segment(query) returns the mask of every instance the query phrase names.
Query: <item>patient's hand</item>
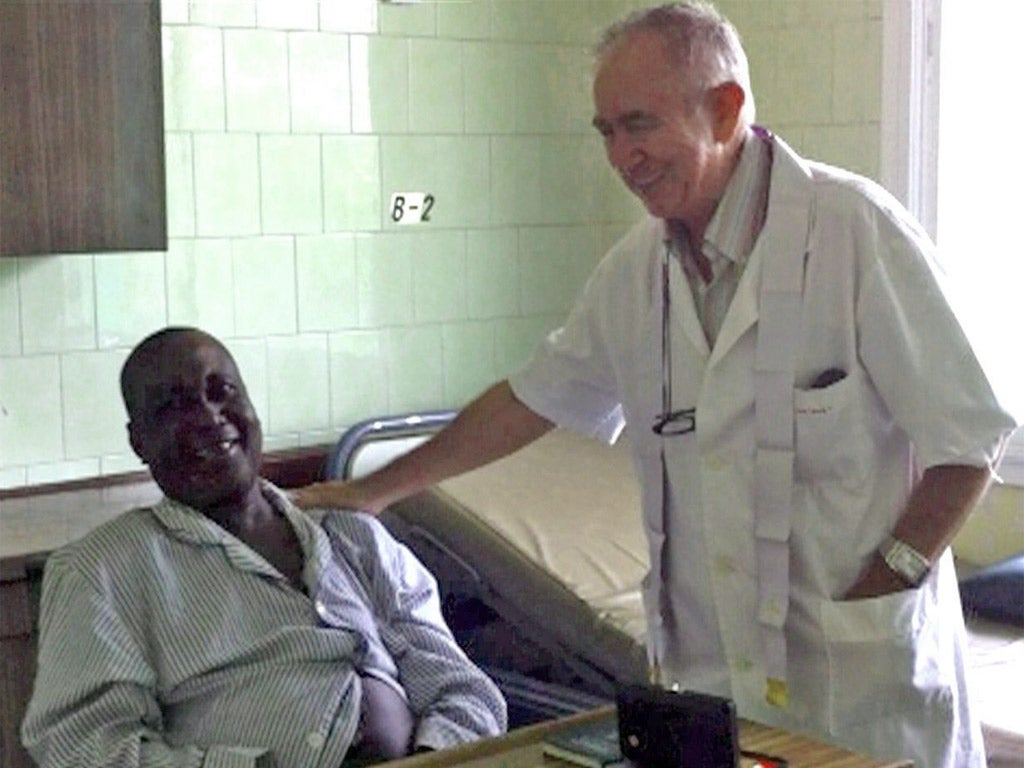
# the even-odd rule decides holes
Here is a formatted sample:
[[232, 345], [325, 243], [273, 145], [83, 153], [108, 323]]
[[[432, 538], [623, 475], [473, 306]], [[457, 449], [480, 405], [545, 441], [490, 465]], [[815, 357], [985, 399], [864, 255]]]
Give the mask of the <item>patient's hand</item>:
[[362, 679], [362, 692], [358, 738], [360, 742], [350, 751], [351, 756], [395, 760], [411, 753], [416, 723], [415, 716], [404, 699], [386, 683], [365, 675]]

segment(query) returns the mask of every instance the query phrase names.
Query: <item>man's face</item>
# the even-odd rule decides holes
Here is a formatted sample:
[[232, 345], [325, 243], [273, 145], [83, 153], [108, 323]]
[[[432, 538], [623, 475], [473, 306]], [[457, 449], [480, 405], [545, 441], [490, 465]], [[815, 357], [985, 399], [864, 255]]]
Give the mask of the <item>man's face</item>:
[[715, 141], [712, 116], [702, 105], [700, 94], [688, 99], [684, 77], [668, 56], [661, 38], [650, 32], [637, 32], [616, 43], [604, 53], [596, 72], [593, 89], [595, 108], [594, 125], [604, 138], [607, 158], [628, 187], [655, 217], [682, 221], [691, 227], [707, 225], [721, 192], [722, 146]]
[[241, 501], [255, 487], [261, 462], [262, 442], [261, 426], [233, 360], [219, 343], [204, 334], [190, 332], [176, 335], [163, 342], [147, 364], [136, 369], [131, 388], [134, 395], [129, 406], [129, 435], [133, 449], [150, 468], [154, 478], [166, 495], [200, 511], [216, 506]]

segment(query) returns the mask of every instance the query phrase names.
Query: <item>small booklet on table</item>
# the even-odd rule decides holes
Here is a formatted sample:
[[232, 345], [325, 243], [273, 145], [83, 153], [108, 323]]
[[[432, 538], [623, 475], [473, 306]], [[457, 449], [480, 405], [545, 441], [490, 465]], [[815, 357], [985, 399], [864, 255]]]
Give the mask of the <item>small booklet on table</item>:
[[588, 722], [549, 734], [544, 739], [543, 754], [587, 768], [612, 768], [629, 764], [620, 751], [617, 719], [613, 716], [596, 721]]

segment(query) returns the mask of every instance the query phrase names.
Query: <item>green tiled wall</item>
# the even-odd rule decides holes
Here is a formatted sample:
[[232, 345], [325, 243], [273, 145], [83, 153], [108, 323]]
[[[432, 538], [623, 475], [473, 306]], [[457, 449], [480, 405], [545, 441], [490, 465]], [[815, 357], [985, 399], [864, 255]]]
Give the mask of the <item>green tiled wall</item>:
[[[639, 209], [608, 169], [590, 123], [588, 47], [605, 24], [640, 3], [635, 0], [466, 0], [394, 5], [372, 0], [162, 0], [169, 247], [166, 253], [83, 254], [0, 259], [0, 488], [137, 469], [126, 441], [116, 376], [131, 345], [165, 323], [198, 324], [224, 339], [241, 365], [272, 448], [332, 441], [348, 424], [382, 412], [459, 406], [494, 379], [523, 364], [540, 335], [557, 325], [598, 257], [638, 215]], [[760, 119], [808, 154], [877, 176], [881, 79], [881, 0], [730, 0], [720, 5], [736, 21], [749, 47]], [[386, 214], [392, 192], [429, 191], [437, 198], [430, 225], [398, 226]]]

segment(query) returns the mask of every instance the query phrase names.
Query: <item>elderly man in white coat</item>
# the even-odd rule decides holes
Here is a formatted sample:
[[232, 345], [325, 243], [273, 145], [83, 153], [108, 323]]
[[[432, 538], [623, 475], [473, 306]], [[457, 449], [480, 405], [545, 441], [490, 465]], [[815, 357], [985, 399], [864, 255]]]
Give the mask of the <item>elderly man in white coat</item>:
[[732, 697], [745, 717], [818, 736], [882, 758], [910, 758], [928, 768], [985, 766], [983, 743], [965, 684], [965, 635], [949, 543], [988, 483], [1013, 420], [1000, 406], [941, 289], [932, 243], [897, 202], [867, 179], [800, 158], [783, 142], [756, 124], [746, 58], [734, 28], [708, 6], [678, 3], [637, 13], [612, 27], [597, 48], [593, 124], [604, 138], [608, 160], [650, 213], [600, 263], [563, 327], [547, 337], [525, 368], [486, 392], [434, 439], [375, 474], [351, 483], [313, 486], [299, 494], [299, 504], [341, 504], [375, 511], [423, 487], [516, 450], [556, 424], [612, 442], [628, 423], [643, 487], [643, 513], [652, 567], [644, 588], [652, 672], [661, 682]]

